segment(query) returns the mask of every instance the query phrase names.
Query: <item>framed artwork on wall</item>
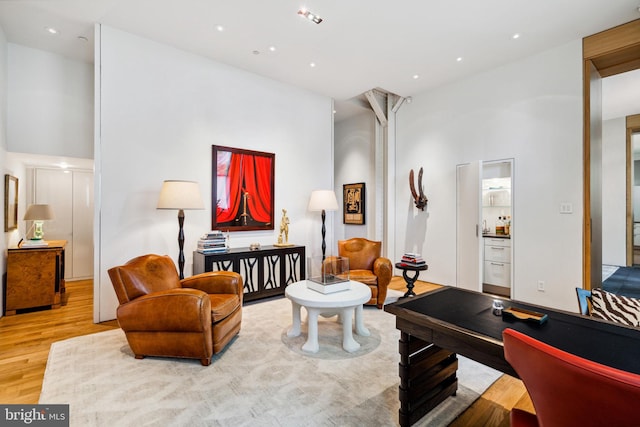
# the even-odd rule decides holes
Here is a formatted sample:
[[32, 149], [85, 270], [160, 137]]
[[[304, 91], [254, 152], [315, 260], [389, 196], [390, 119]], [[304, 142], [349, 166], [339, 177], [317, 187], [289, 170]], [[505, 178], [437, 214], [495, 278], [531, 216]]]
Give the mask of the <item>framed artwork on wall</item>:
[[343, 224], [365, 225], [365, 183], [356, 183], [352, 184], [343, 184]]
[[18, 178], [5, 174], [5, 187], [4, 210], [4, 228], [6, 233], [7, 232], [18, 228]]
[[275, 154], [229, 147], [213, 145], [212, 168], [212, 229], [228, 231], [268, 230], [274, 230], [274, 190]]

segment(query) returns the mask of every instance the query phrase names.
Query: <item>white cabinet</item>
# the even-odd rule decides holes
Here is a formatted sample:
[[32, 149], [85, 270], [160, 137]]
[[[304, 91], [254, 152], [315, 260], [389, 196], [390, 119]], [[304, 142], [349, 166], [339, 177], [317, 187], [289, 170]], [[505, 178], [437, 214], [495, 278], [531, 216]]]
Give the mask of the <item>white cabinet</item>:
[[52, 169], [37, 167], [33, 169], [33, 181], [32, 194], [28, 195], [29, 203], [39, 203], [51, 205], [55, 216], [54, 220], [44, 222], [45, 240], [67, 240], [66, 257], [65, 279], [80, 279], [91, 278], [93, 274], [93, 171]]
[[484, 284], [511, 288], [511, 240], [507, 238], [484, 238], [484, 274], [483, 280]]

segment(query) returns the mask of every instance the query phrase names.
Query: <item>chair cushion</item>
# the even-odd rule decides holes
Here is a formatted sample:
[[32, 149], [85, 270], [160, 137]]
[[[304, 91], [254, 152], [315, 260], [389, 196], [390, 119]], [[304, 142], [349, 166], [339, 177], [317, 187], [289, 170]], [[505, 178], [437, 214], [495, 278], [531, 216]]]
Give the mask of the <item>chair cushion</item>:
[[640, 299], [618, 295], [597, 288], [592, 290], [591, 305], [591, 315], [598, 318], [631, 326], [640, 326]]
[[363, 283], [369, 285], [377, 285], [377, 276], [374, 275], [373, 271], [367, 270], [349, 270], [349, 279]]
[[209, 294], [211, 304], [212, 322], [215, 323], [226, 318], [240, 306], [240, 299], [238, 295], [234, 294]]

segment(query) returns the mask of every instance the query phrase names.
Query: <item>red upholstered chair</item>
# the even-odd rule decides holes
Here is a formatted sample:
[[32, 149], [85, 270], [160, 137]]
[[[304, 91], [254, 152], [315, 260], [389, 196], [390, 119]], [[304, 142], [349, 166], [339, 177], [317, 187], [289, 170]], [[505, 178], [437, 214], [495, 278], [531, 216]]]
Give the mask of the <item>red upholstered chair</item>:
[[373, 305], [377, 305], [378, 308], [382, 309], [387, 293], [387, 289], [393, 273], [391, 261], [387, 258], [381, 257], [381, 242], [377, 241], [373, 241], [363, 238], [353, 238], [351, 239], [338, 241], [338, 255], [349, 259], [349, 279], [363, 283], [369, 286], [371, 290], [371, 299], [366, 304]]
[[503, 334], [505, 357], [522, 379], [534, 405], [536, 415], [515, 408], [511, 413], [511, 426], [523, 426], [562, 427], [572, 426], [587, 427], [598, 427], [607, 426], [628, 427], [640, 425], [640, 410], [637, 405], [640, 400], [640, 375], [618, 370], [574, 355], [548, 345], [512, 329], [504, 329]]
[[144, 255], [131, 260], [124, 265], [111, 268], [108, 272], [120, 303], [116, 313], [118, 321], [136, 358], [140, 359], [146, 356], [157, 356], [199, 359], [204, 366], [209, 365], [213, 354], [220, 352], [240, 330], [242, 315], [243, 287], [242, 277], [236, 272], [219, 271], [200, 274], [180, 280], [175, 266], [170, 256]]

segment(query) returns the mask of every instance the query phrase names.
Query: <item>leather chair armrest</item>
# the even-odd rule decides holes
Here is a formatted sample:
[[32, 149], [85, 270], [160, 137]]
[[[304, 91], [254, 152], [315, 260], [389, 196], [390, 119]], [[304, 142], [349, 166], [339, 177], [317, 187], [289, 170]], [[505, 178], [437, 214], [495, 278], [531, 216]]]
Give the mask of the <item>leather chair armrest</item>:
[[117, 318], [121, 328], [125, 331], [169, 331], [184, 332], [203, 331], [211, 327], [211, 302], [209, 296], [204, 292], [194, 289], [186, 289], [176, 288], [145, 295], [127, 303], [120, 305], [117, 310]]
[[378, 279], [378, 287], [386, 289], [392, 277], [393, 271], [392, 265], [391, 261], [387, 258], [383, 257], [378, 257], [374, 262], [374, 266], [373, 271], [375, 276], [376, 275]]
[[229, 271], [217, 271], [211, 272], [203, 273], [186, 278], [181, 281], [183, 288], [191, 288], [200, 290], [205, 292], [208, 294], [235, 294], [240, 296], [242, 301], [243, 289], [243, 280], [241, 275], [235, 272]]

